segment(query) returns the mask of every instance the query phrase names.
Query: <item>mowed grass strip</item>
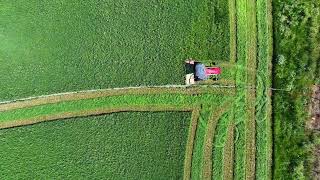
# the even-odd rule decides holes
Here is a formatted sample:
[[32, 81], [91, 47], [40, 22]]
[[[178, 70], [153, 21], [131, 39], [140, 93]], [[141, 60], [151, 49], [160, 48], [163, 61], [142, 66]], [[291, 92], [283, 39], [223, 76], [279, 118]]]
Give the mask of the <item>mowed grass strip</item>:
[[28, 125], [35, 124], [43, 122], [50, 121], [80, 117], [108, 114], [112, 113], [123, 112], [150, 112], [155, 111], [153, 112], [162, 111], [192, 111], [193, 109], [192, 107], [188, 106], [180, 106], [182, 107], [176, 106], [157, 105], [147, 104], [149, 105], [131, 106], [127, 106], [112, 108], [101, 108], [92, 110], [78, 111], [70, 112], [66, 112], [41, 116], [37, 116], [32, 118], [26, 119], [22, 119], [9, 121], [0, 123], [0, 129], [9, 128]]
[[27, 99], [13, 101], [8, 103], [0, 104], [0, 111], [6, 111], [37, 106], [47, 104], [52, 104], [62, 102], [96, 98], [113, 96], [132, 95], [144, 95], [167, 94], [173, 94], [192, 95], [209, 93], [230, 95], [234, 94], [235, 90], [231, 88], [221, 87], [201, 87], [196, 87], [153, 87], [133, 88], [115, 89], [111, 89], [92, 91], [84, 91], [73, 93], [58, 94], [54, 95], [36, 97]]
[[233, 118], [232, 109], [229, 109], [223, 113], [220, 118], [214, 135], [214, 139], [212, 143], [213, 143], [212, 156], [213, 157], [211, 161], [213, 162], [212, 173], [212, 178], [215, 179], [223, 179], [223, 170], [225, 165], [224, 162], [224, 156], [223, 158], [225, 144], [228, 132], [227, 132], [229, 124], [233, 121]]
[[212, 176], [213, 172], [212, 174], [213, 165], [212, 161], [213, 157], [213, 149], [215, 137], [215, 134], [218, 122], [222, 115], [230, 107], [230, 103], [226, 101], [226, 103], [217, 108], [213, 108], [210, 119], [208, 120], [206, 132], [204, 138], [205, 138], [204, 142], [203, 159], [202, 178], [203, 179], [211, 180]]
[[258, 37], [259, 47], [258, 51], [257, 88], [257, 99], [256, 110], [257, 122], [257, 150], [256, 167], [257, 165], [256, 174], [256, 179], [263, 179], [267, 180], [272, 178], [272, 142], [271, 113], [272, 109], [271, 104], [271, 93], [269, 89], [272, 84], [271, 80], [272, 66], [273, 47], [272, 32], [273, 32], [272, 25], [272, 1], [270, 0], [265, 1], [259, 0], [257, 2]]
[[229, 16], [230, 34], [230, 43], [229, 41], [230, 47], [230, 63], [233, 64], [236, 62], [237, 56], [237, 24], [236, 7], [236, 1], [234, 0], [228, 0], [229, 6], [228, 4], [229, 10]]
[[205, 137], [207, 125], [209, 120], [211, 116], [212, 110], [211, 106], [205, 105], [207, 106], [202, 105], [202, 110], [201, 108], [199, 120], [197, 127], [195, 141], [193, 151], [192, 166], [192, 170], [191, 179], [200, 179], [202, 178], [203, 168], [203, 154], [205, 141]]
[[187, 180], [191, 179], [192, 169], [192, 161], [193, 155], [194, 143], [196, 135], [196, 132], [200, 115], [201, 108], [200, 107], [196, 107], [192, 112], [192, 116], [188, 134], [188, 140], [186, 146], [185, 154], [184, 167], [184, 175], [183, 179], [186, 180]]
[[256, 149], [255, 142], [255, 96], [256, 70], [257, 31], [256, 26], [256, 2], [252, 0], [240, 0], [236, 2], [237, 16], [237, 53], [238, 62], [237, 60], [237, 75], [236, 79], [238, 88], [239, 86], [235, 115], [237, 127], [239, 134], [239, 138], [236, 144], [236, 164], [235, 179], [255, 179], [255, 153]]
[[233, 176], [234, 168], [234, 149], [235, 131], [235, 126], [233, 122], [232, 121], [229, 125], [227, 132], [226, 140], [225, 145], [223, 151], [223, 179], [229, 180], [233, 179], [234, 175]]
[[90, 179], [94, 178], [105, 179], [156, 179], [160, 177], [167, 179], [182, 179], [186, 145], [188, 136], [188, 130], [190, 126], [191, 113], [183, 112], [130, 112], [128, 113], [115, 113], [107, 115], [78, 118], [41, 123], [33, 125], [0, 130], [0, 156], [1, 168], [0, 179], [6, 179], [9, 177], [15, 179], [61, 179]]
[[237, 0], [236, 3], [237, 27], [237, 64], [236, 79], [236, 83], [239, 88], [237, 89], [237, 93], [235, 101], [234, 112], [235, 121], [238, 134], [238, 138], [235, 144], [235, 179], [246, 179], [246, 143], [245, 139], [246, 135], [246, 129], [245, 123], [247, 119], [246, 102], [246, 94], [244, 88], [247, 84], [247, 74], [245, 69], [246, 65], [246, 50], [247, 50], [246, 46], [247, 32], [246, 34], [247, 25], [246, 0]]
[[[247, 97], [247, 110], [248, 118], [246, 122], [246, 163], [246, 179], [255, 179], [256, 175], [255, 167], [256, 163], [256, 120], [255, 108], [256, 102], [256, 91], [253, 89], [246, 89]], [[247, 39], [247, 71], [248, 77], [247, 83], [251, 86], [256, 87], [256, 83], [257, 53], [257, 33], [256, 4], [256, 0], [247, 0], [247, 28], [246, 30], [248, 34]]]

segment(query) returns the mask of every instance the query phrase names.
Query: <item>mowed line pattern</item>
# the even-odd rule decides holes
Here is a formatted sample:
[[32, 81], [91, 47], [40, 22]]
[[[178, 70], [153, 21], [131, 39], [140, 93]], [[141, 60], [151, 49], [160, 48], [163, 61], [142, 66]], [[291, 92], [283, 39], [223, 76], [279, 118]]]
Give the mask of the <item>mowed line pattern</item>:
[[[13, 104], [21, 103], [29, 107], [17, 108], [19, 106], [11, 106], [12, 110], [3, 111], [0, 116], [4, 117], [3, 113], [11, 113], [13, 116], [6, 116], [8, 120], [0, 123], [0, 128], [7, 128], [20, 126], [33, 124], [48, 121], [71, 118], [72, 117], [81, 117], [86, 116], [108, 114], [106, 113], [125, 112], [140, 111], [144, 112], [163, 111], [167, 112], [170, 111], [193, 111], [193, 119], [198, 119], [200, 114], [201, 109], [197, 108], [203, 99], [198, 102], [194, 100], [194, 104], [187, 104], [188, 101], [179, 105], [179, 101], [176, 105], [165, 104], [169, 100], [160, 101], [155, 104], [149, 103], [141, 97], [140, 100], [144, 104], [135, 105], [135, 100], [128, 98], [134, 103], [131, 104], [125, 101], [119, 101], [120, 104], [105, 107], [103, 108], [80, 110], [75, 110], [71, 111], [67, 109], [63, 108], [55, 114], [52, 113], [40, 115], [36, 112], [43, 107], [49, 109], [56, 107], [60, 104], [68, 108], [68, 104], [73, 104], [77, 101], [81, 102], [82, 100], [91, 101], [97, 103], [100, 98], [92, 99], [82, 99], [84, 94], [80, 94], [80, 96], [76, 96], [64, 95], [69, 101], [63, 101], [62, 95], [59, 95], [58, 102], [54, 97], [52, 101], [44, 101], [43, 99], [28, 100], [37, 103], [15, 102]], [[193, 147], [197, 126], [197, 121], [192, 120], [189, 130], [189, 137], [188, 145], [186, 149], [186, 157], [184, 174], [185, 180], [192, 175], [191, 167]], [[190, 91], [184, 96], [194, 99], [198, 99], [201, 95], [196, 95], [199, 97], [194, 97], [194, 91]], [[207, 96], [212, 96], [212, 91], [204, 91], [203, 89], [200, 91], [195, 91], [203, 93], [204, 99]], [[114, 96], [110, 97], [109, 92], [107, 98], [115, 98], [126, 99], [126, 96], [119, 96], [118, 91], [113, 91], [118, 93]], [[145, 89], [140, 89], [138, 93], [147, 92], [145, 97], [149, 96], [149, 100], [153, 98], [150, 96], [150, 92]], [[164, 92], [165, 96], [179, 96], [184, 95], [186, 89], [182, 89], [182, 94], [167, 94]], [[23, 110], [29, 110], [31, 114], [34, 112], [36, 113], [26, 118], [22, 117], [28, 113]], [[131, 96], [140, 97], [142, 96], [135, 91], [132, 95], [125, 94], [127, 96]], [[107, 102], [112, 104], [113, 100]], [[222, 96], [219, 92], [218, 96]], [[91, 94], [89, 98], [93, 98]], [[4, 106], [7, 104], [3, 104], [0, 106]], [[18, 119], [14, 120], [16, 116]], [[36, 109], [33, 112], [32, 109]], [[215, 112], [211, 113], [215, 115]], [[49, 97], [50, 100], [53, 98]]]
[[[232, 114], [234, 122], [229, 122], [226, 138], [223, 149], [223, 163], [218, 165], [223, 167], [223, 178], [252, 179], [256, 178], [269, 179], [271, 170], [271, 128], [270, 115], [271, 111], [270, 94], [266, 89], [270, 86], [269, 76], [262, 73], [267, 72], [270, 76], [271, 68], [271, 57], [272, 53], [270, 43], [271, 30], [270, 19], [271, 3], [251, 0], [229, 0], [230, 36], [230, 66], [236, 66], [235, 81], [229, 80], [235, 82], [236, 88], [216, 88], [208, 86], [175, 88], [171, 87], [153, 87], [133, 89], [120, 89], [82, 92], [46, 97], [41, 97], [24, 101], [0, 104], [0, 119], [2, 113], [12, 112], [13, 116], [20, 117], [14, 113], [20, 110], [60, 104], [86, 100], [95, 100], [99, 103], [99, 99], [109, 97], [114, 98], [122, 96], [142, 96], [138, 103], [134, 103], [135, 99], [128, 98], [128, 104], [124, 104], [121, 100], [118, 105], [99, 108], [91, 108], [85, 110], [60, 112], [55, 114], [36, 115], [32, 118], [12, 119], [5, 122], [0, 122], [0, 128], [7, 128], [73, 117], [79, 117], [112, 113], [139, 111], [143, 112], [174, 111], [192, 111], [192, 120], [190, 125], [184, 167], [184, 179], [197, 178], [212, 179], [213, 142], [215, 137], [215, 128], [221, 115], [220, 110], [215, 111], [213, 107], [217, 105], [222, 106], [223, 102], [228, 101], [227, 97], [217, 104], [206, 105], [211, 101], [204, 97], [222, 95], [234, 98]], [[151, 97], [158, 95], [164, 96], [154, 104]], [[176, 103], [172, 103], [169, 97], [177, 97], [184, 96]], [[201, 159], [199, 164], [193, 166], [194, 155]], [[264, 8], [268, 15], [258, 13], [256, 8]], [[200, 142], [199, 150], [194, 151], [195, 140]], [[198, 123], [202, 113], [209, 119]], [[260, 101], [267, 98], [267, 106], [260, 106]], [[151, 96], [147, 101], [142, 99], [147, 96]], [[221, 112], [225, 112], [226, 108], [221, 108]], [[204, 139], [196, 140], [196, 136]], [[236, 129], [238, 133], [236, 139], [235, 135]], [[257, 50], [260, 54], [257, 59]], [[248, 89], [248, 86], [257, 88]], [[269, 56], [264, 56], [266, 51]], [[207, 116], [209, 111], [212, 116]], [[191, 135], [194, 140], [189, 140]], [[263, 86], [260, 82], [266, 82]], [[268, 28], [263, 27], [266, 23]], [[201, 131], [198, 135], [199, 126]]]

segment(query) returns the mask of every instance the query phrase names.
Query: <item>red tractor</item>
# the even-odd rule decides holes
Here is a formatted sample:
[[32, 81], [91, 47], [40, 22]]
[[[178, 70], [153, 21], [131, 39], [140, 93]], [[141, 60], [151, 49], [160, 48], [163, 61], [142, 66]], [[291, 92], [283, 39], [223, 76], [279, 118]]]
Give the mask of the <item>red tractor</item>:
[[215, 81], [219, 79], [219, 76], [221, 73], [222, 72], [220, 67], [215, 66], [214, 62], [213, 65], [207, 66], [201, 62], [190, 59], [185, 61], [186, 69], [186, 74], [185, 81], [186, 85], [191, 85], [199, 83], [205, 82], [211, 79], [211, 80]]

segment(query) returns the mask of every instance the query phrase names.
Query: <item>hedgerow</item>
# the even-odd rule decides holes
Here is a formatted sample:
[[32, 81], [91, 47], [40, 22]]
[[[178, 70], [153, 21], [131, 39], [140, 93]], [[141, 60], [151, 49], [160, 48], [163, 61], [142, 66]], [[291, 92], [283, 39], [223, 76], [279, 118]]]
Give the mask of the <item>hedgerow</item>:
[[273, 86], [279, 89], [283, 89], [286, 91], [278, 91], [273, 93], [274, 139], [274, 160], [273, 179], [280, 179], [287, 178], [296, 179], [311, 179], [310, 164], [309, 160], [311, 155], [309, 149], [312, 142], [306, 132], [305, 125], [305, 121], [308, 117], [307, 109], [310, 96], [310, 86], [319, 81], [319, 46], [320, 42], [319, 37], [320, 16], [319, 11], [320, 5], [320, 1], [304, 0], [293, 1], [285, 0], [273, 0], [274, 34], [274, 67]]

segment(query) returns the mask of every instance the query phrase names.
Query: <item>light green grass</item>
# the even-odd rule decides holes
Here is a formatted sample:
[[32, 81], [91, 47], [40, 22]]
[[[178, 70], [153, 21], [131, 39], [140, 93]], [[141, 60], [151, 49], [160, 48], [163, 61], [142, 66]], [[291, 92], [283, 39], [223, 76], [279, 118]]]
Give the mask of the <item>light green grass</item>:
[[214, 135], [213, 161], [213, 174], [212, 178], [222, 180], [224, 176], [223, 171], [224, 167], [223, 160], [223, 154], [226, 138], [228, 127], [229, 123], [234, 119], [230, 118], [230, 109], [229, 112], [224, 113], [219, 120], [218, 123], [216, 131], [216, 134]]
[[272, 41], [272, 18], [271, 1], [258, 0], [257, 3], [258, 34], [258, 40], [259, 44], [258, 55], [257, 80], [257, 87], [256, 94], [257, 92], [256, 109], [256, 121], [257, 127], [256, 142], [257, 140], [256, 177], [258, 179], [271, 179], [272, 167], [272, 140], [271, 117], [271, 98], [270, 89], [271, 85], [272, 57], [272, 50], [273, 46]]
[[26, 108], [2, 112], [0, 114], [0, 122], [7, 122], [15, 120], [21, 120], [49, 115], [61, 114], [67, 112], [79, 112], [89, 110], [93, 110], [101, 108], [114, 108], [119, 107], [141, 105], [145, 106], [150, 105], [164, 105], [185, 106], [194, 107], [202, 103], [209, 107], [213, 106], [217, 106], [222, 103], [226, 100], [232, 97], [225, 95], [208, 95], [195, 96], [181, 95], [163, 94], [158, 95], [133, 95], [119, 96], [107, 97], [92, 99], [81, 100], [69, 101], [53, 104], [48, 104]]

